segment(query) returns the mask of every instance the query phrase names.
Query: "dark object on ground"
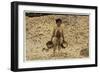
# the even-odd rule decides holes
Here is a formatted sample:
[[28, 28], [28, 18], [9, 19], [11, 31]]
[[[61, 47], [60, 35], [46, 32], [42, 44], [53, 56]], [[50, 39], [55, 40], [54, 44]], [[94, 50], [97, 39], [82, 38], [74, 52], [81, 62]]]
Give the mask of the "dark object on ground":
[[80, 52], [81, 57], [82, 56], [86, 56], [85, 57], [89, 56], [89, 50], [87, 49], [82, 49]]
[[44, 51], [48, 52], [49, 49], [43, 48], [42, 51]]

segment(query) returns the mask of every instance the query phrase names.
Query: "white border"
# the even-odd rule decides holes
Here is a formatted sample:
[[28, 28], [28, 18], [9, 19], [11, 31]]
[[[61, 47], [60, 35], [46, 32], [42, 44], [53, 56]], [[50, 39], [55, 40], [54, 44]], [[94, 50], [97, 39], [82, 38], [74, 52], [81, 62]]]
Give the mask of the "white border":
[[[29, 6], [19, 5], [18, 8], [19, 9], [18, 12], [19, 13], [18, 16], [18, 22], [19, 20], [18, 24], [19, 28], [18, 26], [18, 33], [19, 31], [18, 36], [19, 34], [18, 39], [19, 37], [18, 42], [19, 40], [18, 45], [19, 45], [18, 48], [18, 68], [28, 68], [43, 67], [58, 66], [62, 66], [67, 65], [65, 66], [76, 65], [91, 64], [95, 64], [95, 10], [91, 9], [83, 9], [77, 8], [79, 9], [75, 8], [68, 8], [54, 7], [40, 6], [36, 6], [32, 5], [34, 6]], [[24, 21], [24, 15], [23, 17], [24, 13], [23, 15], [24, 10], [35, 11], [40, 12], [38, 11], [52, 12], [56, 12], [70, 14], [70, 13], [72, 14], [77, 12], [77, 14], [90, 14], [89, 17], [89, 21], [90, 19], [89, 24], [89, 56], [90, 54], [89, 58], [75, 59], [71, 59], [55, 60], [50, 60], [34, 61], [23, 61], [23, 55], [24, 57], [23, 48], [24, 48], [23, 43], [24, 39], [23, 41], [24, 37], [23, 39], [24, 35], [23, 37], [24, 27], [23, 29], [24, 24], [23, 19]]]

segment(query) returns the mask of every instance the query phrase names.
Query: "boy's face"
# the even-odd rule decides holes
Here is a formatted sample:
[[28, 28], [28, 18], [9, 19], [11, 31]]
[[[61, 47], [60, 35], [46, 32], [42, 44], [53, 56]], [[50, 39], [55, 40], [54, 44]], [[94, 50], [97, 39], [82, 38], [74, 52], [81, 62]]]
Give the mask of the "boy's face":
[[61, 26], [62, 22], [60, 21], [56, 22], [56, 23], [58, 27]]

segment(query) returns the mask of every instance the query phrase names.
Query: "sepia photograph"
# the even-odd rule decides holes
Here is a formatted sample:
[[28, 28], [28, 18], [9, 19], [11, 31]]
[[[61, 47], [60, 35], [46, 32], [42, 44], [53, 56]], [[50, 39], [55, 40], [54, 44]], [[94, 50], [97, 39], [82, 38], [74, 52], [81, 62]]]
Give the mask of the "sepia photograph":
[[89, 24], [89, 15], [87, 14], [66, 14], [48, 13], [38, 13], [30, 11], [24, 11], [25, 16], [24, 20], [25, 24], [24, 25], [25, 33], [24, 37], [25, 35], [24, 41], [26, 46], [26, 50], [24, 52], [26, 53], [24, 57], [25, 57], [26, 61], [42, 60], [57, 59], [69, 59], [84, 58], [88, 58], [89, 56]]

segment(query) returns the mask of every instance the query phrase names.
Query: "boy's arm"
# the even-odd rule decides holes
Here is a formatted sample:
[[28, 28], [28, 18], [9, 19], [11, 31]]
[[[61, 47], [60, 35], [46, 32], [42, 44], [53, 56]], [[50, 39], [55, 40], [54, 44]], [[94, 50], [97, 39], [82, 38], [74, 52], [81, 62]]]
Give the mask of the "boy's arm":
[[62, 31], [62, 35], [63, 41], [65, 41], [64, 36], [63, 29]]
[[55, 34], [55, 30], [54, 28], [53, 33], [51, 38], [51, 42]]

